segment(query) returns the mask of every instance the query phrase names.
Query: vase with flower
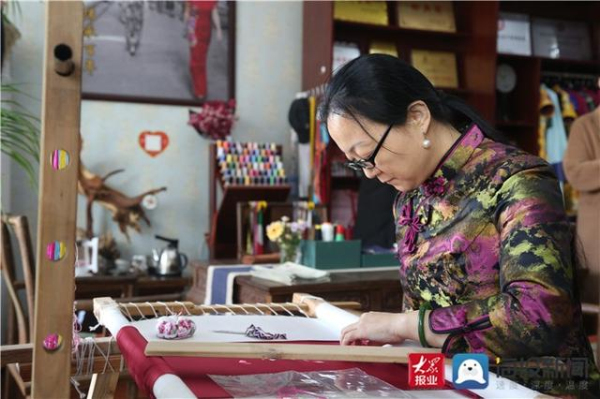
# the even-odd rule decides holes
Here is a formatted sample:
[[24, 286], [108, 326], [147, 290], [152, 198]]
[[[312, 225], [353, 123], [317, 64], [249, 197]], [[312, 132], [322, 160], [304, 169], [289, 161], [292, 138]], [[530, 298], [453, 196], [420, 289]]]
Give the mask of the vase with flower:
[[302, 239], [303, 233], [306, 229], [307, 225], [303, 220], [291, 221], [288, 217], [284, 216], [280, 220], [270, 223], [266, 229], [269, 240], [277, 244], [280, 250], [280, 259], [281, 263], [290, 262], [299, 263], [301, 258], [300, 245]]

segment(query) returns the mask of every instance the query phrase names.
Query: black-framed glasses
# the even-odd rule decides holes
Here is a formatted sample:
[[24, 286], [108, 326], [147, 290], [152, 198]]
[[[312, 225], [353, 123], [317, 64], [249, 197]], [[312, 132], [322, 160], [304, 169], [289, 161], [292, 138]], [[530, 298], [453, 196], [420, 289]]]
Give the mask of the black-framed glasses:
[[367, 170], [375, 168], [375, 159], [387, 136], [391, 130], [394, 124], [391, 124], [384, 133], [379, 141], [376, 146], [372, 154], [366, 159], [360, 159], [353, 161], [347, 161], [344, 165], [354, 170], [360, 171], [364, 169], [368, 169]]

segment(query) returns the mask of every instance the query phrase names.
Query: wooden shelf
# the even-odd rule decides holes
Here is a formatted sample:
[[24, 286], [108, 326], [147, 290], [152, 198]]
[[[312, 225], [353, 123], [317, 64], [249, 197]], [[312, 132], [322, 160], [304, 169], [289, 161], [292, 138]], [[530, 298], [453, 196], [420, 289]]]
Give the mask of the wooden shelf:
[[396, 39], [400, 36], [411, 37], [409, 36], [428, 37], [433, 37], [456, 40], [467, 38], [469, 34], [462, 32], [446, 32], [403, 28], [391, 25], [380, 25], [357, 22], [337, 20], [334, 20], [334, 26], [335, 30], [355, 30], [363, 32], [367, 31], [383, 33], [394, 33], [394, 39]]
[[535, 61], [537, 58], [530, 55], [511, 54], [509, 53], [498, 53], [497, 56], [499, 61]]
[[562, 59], [555, 59], [542, 57], [538, 57], [541, 62], [541, 66], [542, 70], [562, 72], [591, 73], [589, 74], [600, 74], [600, 61], [596, 60], [584, 60]]
[[243, 190], [252, 191], [260, 190], [273, 191], [290, 190], [292, 186], [288, 185], [228, 185], [223, 187], [226, 190], [238, 190], [245, 191]]
[[[410, 64], [411, 50], [418, 49], [453, 52], [456, 56], [460, 85], [458, 89], [437, 88], [445, 92], [459, 97], [475, 108], [484, 119], [492, 122], [521, 148], [533, 154], [539, 153], [537, 138], [540, 88], [542, 72], [570, 72], [576, 74], [600, 74], [600, 24], [597, 18], [600, 2], [553, 2], [544, 7], [534, 2], [491, 1], [487, 2], [453, 2], [457, 33], [400, 28], [397, 23], [397, 12], [396, 3], [387, 0], [389, 25], [382, 25], [334, 20], [333, 2], [326, 1], [312, 2], [303, 2], [304, 12], [303, 49], [303, 70], [302, 89], [307, 90], [323, 83], [332, 70], [333, 49], [335, 42], [351, 42], [357, 45], [362, 54], [368, 53], [372, 41], [387, 41], [395, 44], [400, 59]], [[532, 18], [539, 17], [554, 18], [586, 22], [590, 27], [593, 60], [570, 60], [497, 53], [497, 24], [499, 11], [515, 12], [527, 14]], [[507, 63], [516, 70], [517, 82], [515, 89], [507, 95], [499, 96], [496, 90], [496, 68], [499, 63]], [[337, 190], [360, 186], [354, 178], [328, 176], [329, 188]], [[331, 149], [329, 154], [335, 154], [339, 150]], [[505, 114], [510, 120], [501, 120]]]
[[498, 53], [497, 57], [499, 62], [516, 62], [525, 63], [530, 62], [534, 63], [540, 61], [542, 70], [554, 70], [558, 72], [576, 72], [583, 73], [587, 72], [600, 74], [600, 60], [584, 60], [551, 58], [534, 56], [529, 56], [513, 54], [506, 54]]
[[[210, 180], [209, 201], [209, 216], [211, 220], [211, 232], [206, 236], [211, 259], [233, 259], [238, 255], [237, 228], [237, 204], [241, 202], [256, 201], [283, 202], [287, 200], [291, 188], [290, 184], [280, 185], [245, 185], [233, 184], [225, 186], [218, 167], [216, 146], [213, 142], [209, 147], [209, 176]], [[217, 206], [217, 192], [220, 187], [222, 193], [220, 203]], [[278, 152], [281, 153], [281, 147], [278, 145]]]
[[510, 120], [506, 121], [498, 120], [495, 122], [495, 126], [499, 128], [535, 128], [537, 125], [529, 121], [521, 120]]

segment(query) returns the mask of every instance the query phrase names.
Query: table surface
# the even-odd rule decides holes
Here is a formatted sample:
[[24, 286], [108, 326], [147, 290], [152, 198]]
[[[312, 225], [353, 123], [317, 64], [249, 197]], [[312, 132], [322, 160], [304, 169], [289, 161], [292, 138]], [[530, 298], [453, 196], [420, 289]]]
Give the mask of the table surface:
[[[402, 302], [402, 292], [399, 280], [398, 269], [385, 271], [373, 270], [350, 272], [336, 272], [330, 273], [329, 281], [314, 281], [301, 280], [290, 285], [250, 276], [237, 276], [235, 280], [234, 303], [289, 302], [294, 292], [302, 292], [320, 296], [330, 301], [339, 301], [348, 300], [360, 302], [364, 310], [393, 311], [400, 311]], [[195, 303], [202, 303], [205, 299], [208, 266], [217, 264], [205, 262], [192, 262], [192, 269], [194, 280], [193, 284], [187, 295], [187, 299]]]

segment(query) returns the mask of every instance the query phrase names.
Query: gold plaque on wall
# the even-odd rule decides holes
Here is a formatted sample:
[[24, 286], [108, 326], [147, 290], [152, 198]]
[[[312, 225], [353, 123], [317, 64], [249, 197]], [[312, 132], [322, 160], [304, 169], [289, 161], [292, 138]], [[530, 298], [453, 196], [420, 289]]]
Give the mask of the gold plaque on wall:
[[458, 81], [456, 55], [450, 52], [444, 52], [420, 50], [412, 50], [411, 55], [412, 65], [417, 69], [431, 81], [433, 85], [439, 88], [458, 88]]
[[402, 1], [397, 3], [398, 24], [401, 28], [448, 32], [456, 32], [456, 27], [453, 8], [453, 3], [448, 1]]
[[385, 1], [334, 1], [334, 19], [339, 20], [364, 23], [382, 25], [388, 25], [389, 21], [388, 19], [387, 4]]
[[398, 57], [398, 52], [395, 43], [389, 42], [378, 41], [374, 41], [370, 43], [369, 54], [386, 54]]

